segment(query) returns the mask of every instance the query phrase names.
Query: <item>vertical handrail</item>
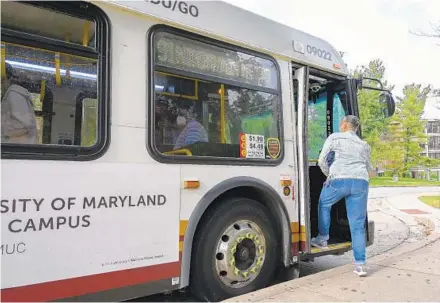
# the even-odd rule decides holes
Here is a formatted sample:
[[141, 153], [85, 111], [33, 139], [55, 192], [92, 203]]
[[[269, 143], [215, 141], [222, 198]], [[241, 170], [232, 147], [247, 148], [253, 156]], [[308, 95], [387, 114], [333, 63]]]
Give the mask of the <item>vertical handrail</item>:
[[61, 85], [61, 80], [60, 63], [60, 53], [58, 52], [56, 53], [55, 54], [55, 74], [56, 84], [57, 86]]
[[224, 84], [221, 84], [220, 93], [220, 97], [221, 101], [220, 108], [221, 124], [220, 122], [221, 132], [221, 142], [223, 145], [226, 141], [225, 122], [225, 99]]
[[5, 79], [6, 77], [6, 49], [5, 44], [3, 41], [1, 44], [1, 75], [2, 79]]
[[83, 27], [82, 44], [85, 48], [86, 47], [88, 46], [89, 36], [89, 27], [90, 21], [86, 20], [84, 23]]

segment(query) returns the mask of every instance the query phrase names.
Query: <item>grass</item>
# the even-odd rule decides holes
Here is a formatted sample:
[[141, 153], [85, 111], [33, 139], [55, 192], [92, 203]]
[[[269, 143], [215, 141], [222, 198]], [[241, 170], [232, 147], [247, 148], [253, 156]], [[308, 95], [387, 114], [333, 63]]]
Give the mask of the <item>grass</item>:
[[379, 177], [371, 179], [370, 184], [371, 187], [410, 187], [414, 186], [415, 187], [420, 186], [418, 187], [429, 186], [440, 186], [440, 182], [438, 181], [431, 181], [418, 179], [408, 178], [401, 178], [396, 182], [393, 181], [392, 177]]
[[440, 208], [440, 195], [435, 195], [437, 196], [423, 196], [419, 197], [419, 201], [420, 200], [426, 204], [433, 207], [438, 208]]

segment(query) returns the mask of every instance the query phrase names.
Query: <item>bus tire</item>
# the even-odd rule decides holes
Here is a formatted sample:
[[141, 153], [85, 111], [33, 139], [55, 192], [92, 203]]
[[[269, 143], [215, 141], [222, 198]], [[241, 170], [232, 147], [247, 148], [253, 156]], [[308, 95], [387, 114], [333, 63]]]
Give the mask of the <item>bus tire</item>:
[[191, 258], [190, 289], [196, 298], [203, 301], [219, 301], [266, 287], [273, 280], [278, 254], [278, 238], [270, 212], [265, 206], [252, 199], [244, 198], [231, 198], [222, 201], [206, 214], [199, 226], [196, 235]]

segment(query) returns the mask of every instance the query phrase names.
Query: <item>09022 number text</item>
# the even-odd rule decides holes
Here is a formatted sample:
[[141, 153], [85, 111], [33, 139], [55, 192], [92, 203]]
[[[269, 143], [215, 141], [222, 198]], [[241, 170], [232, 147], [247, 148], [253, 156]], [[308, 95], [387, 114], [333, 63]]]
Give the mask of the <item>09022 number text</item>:
[[316, 46], [307, 45], [306, 50], [307, 48], [307, 53], [316, 56], [325, 60], [332, 61], [332, 54], [326, 50], [315, 47]]

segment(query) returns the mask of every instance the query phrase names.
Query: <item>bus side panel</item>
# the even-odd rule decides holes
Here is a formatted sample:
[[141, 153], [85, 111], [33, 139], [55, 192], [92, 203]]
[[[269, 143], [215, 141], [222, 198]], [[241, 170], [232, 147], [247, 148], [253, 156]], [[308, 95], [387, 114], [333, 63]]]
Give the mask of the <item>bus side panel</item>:
[[[3, 300], [17, 300], [16, 294], [23, 301], [51, 300], [176, 277], [180, 276], [179, 245], [179, 211], [180, 207], [179, 178], [171, 177], [180, 175], [180, 167], [149, 164], [52, 162], [46, 161], [2, 161], [1, 227], [2, 279], [1, 284]], [[50, 285], [51, 292], [46, 291]]]

